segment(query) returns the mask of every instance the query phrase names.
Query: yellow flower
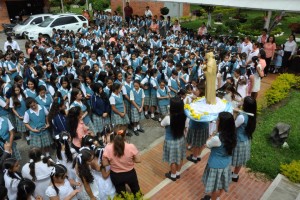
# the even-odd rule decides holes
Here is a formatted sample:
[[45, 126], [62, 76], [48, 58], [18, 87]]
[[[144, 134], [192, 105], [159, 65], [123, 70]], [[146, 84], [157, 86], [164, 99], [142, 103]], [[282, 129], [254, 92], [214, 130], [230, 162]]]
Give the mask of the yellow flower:
[[224, 103], [227, 103], [227, 100], [225, 99], [220, 100]]
[[208, 112], [204, 112], [204, 115], [209, 115], [209, 113]]

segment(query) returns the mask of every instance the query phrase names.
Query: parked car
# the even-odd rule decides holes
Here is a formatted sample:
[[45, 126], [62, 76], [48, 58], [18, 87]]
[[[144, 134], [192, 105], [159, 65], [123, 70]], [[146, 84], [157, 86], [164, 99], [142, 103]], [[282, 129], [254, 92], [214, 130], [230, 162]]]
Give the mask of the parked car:
[[52, 36], [52, 31], [55, 27], [56, 30], [68, 30], [72, 31], [77, 32], [82, 28], [84, 23], [88, 23], [88, 21], [84, 16], [76, 14], [57, 14], [59, 15], [54, 15], [48, 18], [40, 24], [33, 27], [32, 27], [25, 32], [26, 37], [31, 40], [37, 40], [38, 38], [39, 33], [43, 34], [45, 38], [49, 41]]
[[51, 16], [54, 16], [51, 14], [38, 14], [36, 15], [32, 15], [28, 17], [28, 18], [23, 21], [19, 23], [13, 28], [12, 33], [15, 37], [19, 38], [20, 37], [24, 37], [24, 32], [31, 28], [33, 26], [39, 24]]

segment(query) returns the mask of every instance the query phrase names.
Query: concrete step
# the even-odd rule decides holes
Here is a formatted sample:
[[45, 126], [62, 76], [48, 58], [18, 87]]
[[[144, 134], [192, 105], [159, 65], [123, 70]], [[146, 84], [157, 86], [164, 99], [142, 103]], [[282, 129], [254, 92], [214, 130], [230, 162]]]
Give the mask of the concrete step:
[[297, 184], [290, 181], [284, 176], [282, 174], [278, 174], [277, 176], [261, 198], [260, 200], [300, 200], [300, 184]]

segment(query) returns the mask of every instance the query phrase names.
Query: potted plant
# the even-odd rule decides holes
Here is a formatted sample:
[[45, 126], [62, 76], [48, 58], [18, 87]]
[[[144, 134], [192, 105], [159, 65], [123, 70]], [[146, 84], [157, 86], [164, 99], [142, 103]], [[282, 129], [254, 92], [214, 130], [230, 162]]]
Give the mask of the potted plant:
[[168, 7], [164, 7], [160, 9], [160, 13], [163, 15], [167, 15], [169, 12], [169, 8]]

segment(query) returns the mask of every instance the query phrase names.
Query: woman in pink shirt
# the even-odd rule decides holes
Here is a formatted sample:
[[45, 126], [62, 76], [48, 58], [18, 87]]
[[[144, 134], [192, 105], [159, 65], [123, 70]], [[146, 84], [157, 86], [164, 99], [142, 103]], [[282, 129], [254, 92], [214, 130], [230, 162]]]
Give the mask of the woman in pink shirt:
[[127, 143], [125, 140], [126, 127], [122, 126], [117, 126], [114, 132], [114, 137], [113, 142], [107, 145], [104, 150], [103, 157], [103, 165], [106, 166], [110, 165], [111, 169], [110, 176], [111, 180], [115, 187], [118, 194], [122, 194], [122, 191], [126, 192], [125, 183], [130, 187], [131, 191], [135, 194], [140, 191], [139, 185], [136, 172], [134, 168], [134, 163], [141, 163], [140, 156], [137, 154], [139, 153], [135, 145]]
[[[263, 71], [265, 70], [266, 66], [266, 52], [262, 49], [260, 49], [259, 52], [258, 56], [259, 60], [259, 64], [261, 65]], [[266, 77], [268, 75], [264, 72], [264, 76]]]
[[264, 70], [264, 74], [267, 74], [270, 70], [271, 72], [270, 68], [271, 60], [275, 59], [274, 58], [274, 56], [276, 48], [275, 37], [272, 35], [270, 35], [267, 40], [267, 41], [264, 45], [264, 50], [266, 54], [266, 66]]
[[67, 122], [68, 127], [68, 131], [69, 129], [72, 140], [72, 147], [78, 152], [81, 147], [81, 143], [82, 139], [85, 135], [94, 135], [84, 123], [82, 119], [83, 114], [80, 107], [78, 106], [74, 106], [76, 107], [73, 107], [69, 110]]

